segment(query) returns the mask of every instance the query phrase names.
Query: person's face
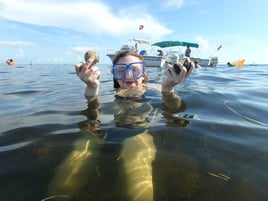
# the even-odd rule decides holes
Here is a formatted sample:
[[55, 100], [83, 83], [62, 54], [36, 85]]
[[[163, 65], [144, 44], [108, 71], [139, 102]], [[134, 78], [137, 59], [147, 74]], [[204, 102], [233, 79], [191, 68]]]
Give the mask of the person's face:
[[[126, 89], [131, 88], [142, 87], [144, 79], [144, 76], [141, 77], [137, 79], [130, 70], [127, 70], [126, 74], [123, 78], [122, 80], [118, 80], [118, 82], [121, 88]], [[130, 55], [128, 55], [128, 56], [120, 58], [118, 62], [118, 63], [123, 64], [128, 64], [136, 62], [143, 62], [140, 59], [134, 56]]]

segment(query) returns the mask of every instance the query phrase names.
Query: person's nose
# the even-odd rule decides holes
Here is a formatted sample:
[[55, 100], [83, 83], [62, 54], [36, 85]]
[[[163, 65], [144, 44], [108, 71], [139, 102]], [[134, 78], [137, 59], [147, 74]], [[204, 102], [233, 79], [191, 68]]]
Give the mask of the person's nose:
[[126, 72], [125, 77], [126, 79], [130, 79], [133, 78], [133, 73], [131, 69], [128, 69]]

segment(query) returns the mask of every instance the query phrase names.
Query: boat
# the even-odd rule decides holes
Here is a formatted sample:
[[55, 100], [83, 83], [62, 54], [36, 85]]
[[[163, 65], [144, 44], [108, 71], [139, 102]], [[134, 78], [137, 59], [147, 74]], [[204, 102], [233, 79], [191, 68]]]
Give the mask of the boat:
[[[185, 57], [183, 52], [180, 47], [200, 48], [198, 43], [187, 42], [181, 41], [162, 41], [153, 44], [151, 45], [156, 46], [162, 48], [169, 48], [174, 47], [178, 49], [174, 50], [167, 51], [166, 55], [166, 59], [167, 61], [171, 59], [173, 62], [176, 61], [182, 62], [184, 61], [186, 57]], [[195, 57], [191, 56], [190, 59], [195, 62], [198, 66], [205, 67], [216, 67], [218, 63], [218, 57], [215, 56], [207, 58], [203, 58]]]
[[10, 67], [11, 66], [15, 65], [15, 61], [12, 59], [7, 59], [6, 61], [6, 65], [7, 63]]
[[163, 52], [155, 50], [154, 47], [151, 46], [149, 41], [142, 39], [129, 39], [125, 45], [124, 43], [120, 49], [121, 50], [108, 50], [108, 52], [106, 55], [113, 61], [115, 54], [119, 51], [129, 50], [133, 50], [137, 52], [141, 55], [143, 56], [145, 65], [148, 67], [163, 67], [164, 65], [165, 60], [163, 56]]
[[[121, 49], [117, 50], [108, 51], [107, 56], [113, 61], [115, 54], [119, 51], [129, 50], [133, 50], [137, 52], [144, 57], [144, 62], [147, 67], [164, 67], [166, 62], [167, 63], [184, 62], [185, 58], [183, 51], [179, 48], [188, 46], [192, 48], [198, 48], [200, 44], [180, 41], [162, 41], [151, 44], [149, 41], [141, 39], [129, 39], [126, 44], [121, 47]], [[201, 58], [197, 57], [190, 57], [191, 60], [195, 62], [198, 66], [203, 67], [216, 67], [218, 63], [218, 57]], [[176, 48], [176, 50], [173, 49]]]

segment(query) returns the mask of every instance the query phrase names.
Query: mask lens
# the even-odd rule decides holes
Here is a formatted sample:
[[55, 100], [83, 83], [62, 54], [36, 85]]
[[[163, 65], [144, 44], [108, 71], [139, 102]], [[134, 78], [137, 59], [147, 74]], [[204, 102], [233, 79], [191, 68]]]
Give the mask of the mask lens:
[[121, 80], [123, 77], [126, 70], [126, 65], [124, 64], [116, 64], [115, 66], [114, 64], [113, 71], [114, 77], [119, 80]]
[[[125, 64], [115, 64], [113, 67], [113, 72], [114, 78], [118, 80], [122, 80], [126, 75], [127, 73], [128, 77], [132, 74], [135, 78], [138, 79], [142, 77], [144, 73], [144, 64], [141, 62], [133, 62], [135, 63]], [[129, 72], [127, 71], [131, 71], [131, 73]]]
[[138, 79], [143, 76], [144, 72], [144, 68], [143, 63], [139, 62], [130, 64], [131, 65], [132, 71], [135, 77]]

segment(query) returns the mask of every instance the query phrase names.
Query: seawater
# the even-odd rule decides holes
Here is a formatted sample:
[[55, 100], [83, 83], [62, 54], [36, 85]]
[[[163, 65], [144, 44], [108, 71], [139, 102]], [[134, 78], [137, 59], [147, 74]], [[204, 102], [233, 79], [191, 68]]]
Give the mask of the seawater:
[[[83, 94], [86, 85], [74, 74], [74, 65], [19, 65], [12, 67], [1, 64], [0, 69], [0, 191], [0, 201], [61, 200], [129, 200], [134, 197], [138, 198], [144, 191], [148, 191], [147, 198], [161, 201], [168, 200], [201, 201], [264, 201], [268, 200], [268, 119], [267, 81], [268, 65], [245, 66], [241, 68], [232, 68], [222, 64], [214, 68], [204, 68], [196, 69], [187, 81], [175, 88], [175, 93], [187, 104], [183, 111], [168, 114], [162, 110], [161, 95], [150, 95], [152, 114], [147, 122], [147, 128], [127, 128], [116, 126], [115, 116], [110, 107], [115, 101], [111, 71], [111, 65], [99, 65], [101, 72], [101, 85], [99, 99], [99, 109], [92, 113]], [[150, 82], [159, 83], [164, 79], [164, 68], [147, 68]], [[131, 182], [128, 177], [138, 169], [142, 170]], [[98, 116], [97, 126], [90, 121], [92, 115]], [[135, 180], [140, 180], [140, 186], [136, 186]]]

